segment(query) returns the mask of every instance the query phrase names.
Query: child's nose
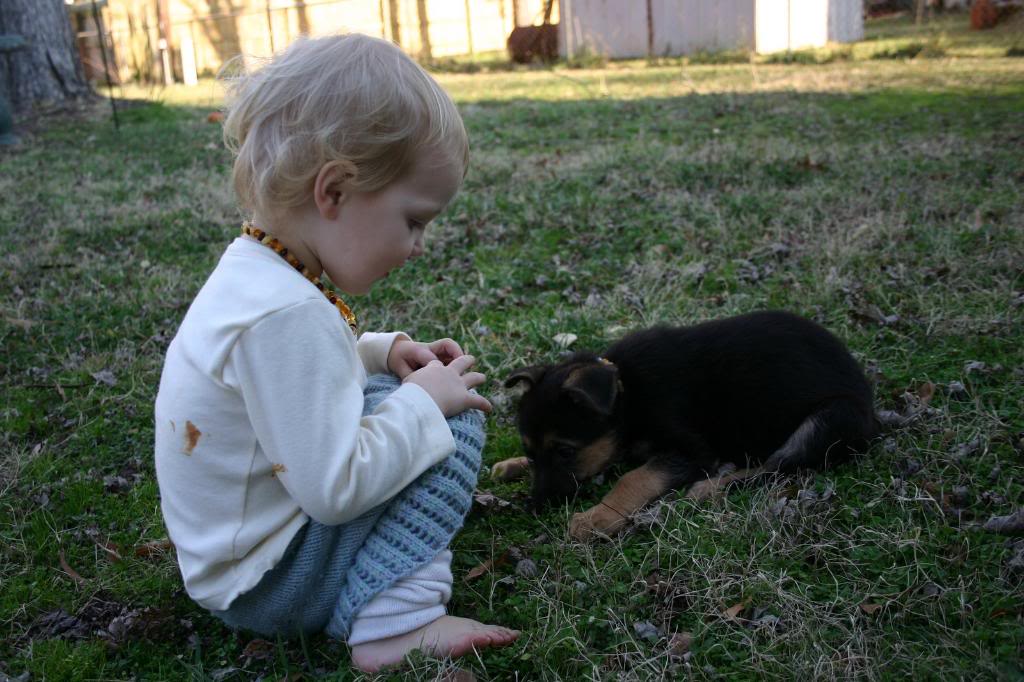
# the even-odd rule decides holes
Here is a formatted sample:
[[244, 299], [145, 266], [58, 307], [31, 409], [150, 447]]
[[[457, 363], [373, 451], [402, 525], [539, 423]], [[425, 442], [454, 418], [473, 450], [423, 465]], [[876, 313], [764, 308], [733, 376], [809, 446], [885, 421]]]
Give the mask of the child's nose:
[[423, 240], [423, 236], [424, 235], [420, 234], [416, 236], [410, 256], [410, 258], [418, 257], [423, 254], [424, 249]]

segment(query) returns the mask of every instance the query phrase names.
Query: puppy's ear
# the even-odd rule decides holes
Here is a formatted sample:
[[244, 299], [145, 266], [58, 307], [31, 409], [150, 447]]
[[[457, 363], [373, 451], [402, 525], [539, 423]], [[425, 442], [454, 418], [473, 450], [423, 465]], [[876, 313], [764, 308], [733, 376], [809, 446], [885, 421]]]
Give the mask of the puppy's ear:
[[541, 378], [547, 369], [545, 366], [531, 366], [514, 371], [506, 380], [504, 384], [505, 388], [510, 388], [521, 382], [526, 382], [528, 389], [533, 387]]
[[574, 369], [569, 373], [562, 387], [565, 392], [578, 404], [594, 411], [603, 416], [611, 416], [620, 388], [617, 368], [610, 364], [587, 364]]

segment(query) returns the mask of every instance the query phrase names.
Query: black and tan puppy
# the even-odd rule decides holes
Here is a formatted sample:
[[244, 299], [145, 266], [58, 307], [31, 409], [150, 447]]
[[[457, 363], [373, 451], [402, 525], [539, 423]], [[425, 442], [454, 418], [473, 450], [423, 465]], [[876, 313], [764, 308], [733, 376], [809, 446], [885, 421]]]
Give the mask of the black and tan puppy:
[[[599, 533], [610, 534], [625, 525], [628, 516], [664, 493], [694, 484], [687, 496], [699, 499], [729, 482], [768, 472], [787, 472], [803, 468], [823, 468], [846, 460], [853, 453], [862, 450], [877, 432], [871, 388], [860, 367], [840, 341], [818, 324], [787, 312], [759, 312], [681, 328], [655, 327], [626, 336], [601, 356], [582, 352], [559, 364], [524, 368], [512, 374], [504, 385], [529, 384], [518, 406], [518, 427], [527, 456], [496, 463], [491, 474], [507, 479], [528, 468], [533, 473], [532, 496], [535, 507], [574, 495], [580, 483], [620, 461], [638, 465], [621, 478], [599, 504], [573, 517], [569, 533], [580, 539]], [[715, 475], [729, 463], [738, 469], [727, 476]]]

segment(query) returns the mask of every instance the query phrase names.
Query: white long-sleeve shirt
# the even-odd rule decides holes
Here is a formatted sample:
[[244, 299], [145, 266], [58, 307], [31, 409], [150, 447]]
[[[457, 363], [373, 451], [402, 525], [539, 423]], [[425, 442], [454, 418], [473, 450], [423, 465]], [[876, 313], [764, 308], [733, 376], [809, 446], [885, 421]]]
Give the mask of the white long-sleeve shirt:
[[454, 452], [454, 439], [439, 408], [421, 387], [407, 382], [385, 399], [371, 416], [362, 417], [363, 395], [368, 373], [387, 372], [386, 359], [397, 334], [363, 334], [358, 342], [335, 308], [318, 289], [268, 247], [240, 237], [229, 246], [193, 302], [168, 350], [155, 407], [155, 458], [163, 515], [189, 595], [206, 609], [225, 610], [237, 596], [255, 586], [265, 572], [279, 561], [292, 538], [309, 517], [328, 525], [345, 523], [400, 492], [425, 470]]

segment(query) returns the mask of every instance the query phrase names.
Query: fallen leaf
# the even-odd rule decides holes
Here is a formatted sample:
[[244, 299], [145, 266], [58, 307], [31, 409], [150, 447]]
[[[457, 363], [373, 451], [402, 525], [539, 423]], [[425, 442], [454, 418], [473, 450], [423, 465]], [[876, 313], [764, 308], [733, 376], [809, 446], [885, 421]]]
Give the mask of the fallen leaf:
[[823, 162], [814, 160], [808, 155], [806, 155], [802, 160], [798, 162], [798, 165], [805, 170], [812, 171], [823, 171], [828, 166]]
[[502, 587], [508, 589], [514, 588], [515, 584], [515, 577], [511, 575], [508, 575], [495, 581], [494, 584], [497, 587]]
[[984, 525], [984, 530], [997, 533], [1004, 535], [1024, 535], [1024, 507], [1006, 516], [992, 516]]
[[852, 316], [859, 321], [863, 323], [872, 322], [881, 326], [893, 325], [899, 322], [900, 318], [897, 314], [885, 315], [878, 306], [871, 304], [866, 304], [855, 307], [851, 312]]
[[862, 602], [859, 606], [862, 612], [868, 615], [871, 615], [879, 611], [884, 608], [884, 604]]
[[516, 574], [522, 577], [530, 578], [536, 576], [538, 573], [538, 568], [535, 562], [528, 558], [524, 558], [517, 562], [515, 569]]
[[487, 560], [470, 569], [464, 577], [464, 581], [469, 582], [478, 578], [511, 561], [519, 562], [524, 557], [519, 547], [511, 546], [497, 556]]
[[174, 545], [168, 538], [164, 538], [156, 540], [150, 541], [135, 547], [134, 552], [136, 557], [143, 558], [150, 558], [156, 556], [161, 556], [173, 549]]
[[917, 390], [917, 395], [922, 405], [927, 405], [935, 394], [935, 385], [929, 381], [921, 385]]
[[110, 493], [122, 493], [131, 489], [133, 482], [124, 476], [112, 474], [104, 476], [102, 480], [106, 491]]
[[691, 632], [680, 632], [672, 635], [667, 646], [667, 653], [671, 656], [682, 656], [689, 652], [692, 646], [693, 636]]
[[697, 281], [704, 278], [708, 271], [708, 267], [704, 261], [696, 261], [698, 262], [691, 263], [683, 267], [680, 273], [684, 279]]
[[67, 561], [63, 551], [59, 551], [59, 562], [62, 569], [76, 584], [82, 585], [87, 582], [78, 572], [71, 568]]
[[959, 381], [951, 381], [947, 386], [947, 391], [950, 398], [959, 401], [963, 401], [969, 398], [969, 394], [964, 384]]
[[739, 616], [748, 605], [748, 601], [745, 600], [732, 606], [727, 609], [722, 613], [722, 617], [727, 620], [738, 620]]
[[951, 454], [954, 459], [959, 460], [966, 458], [974, 454], [983, 449], [984, 443], [981, 436], [977, 436], [967, 442], [963, 443], [959, 443], [952, 449]]
[[487, 560], [470, 569], [464, 578], [465, 582], [469, 582], [475, 580], [484, 575], [492, 571], [495, 566], [495, 560]]
[[507, 507], [512, 504], [508, 501], [503, 499], [487, 491], [477, 490], [473, 496], [473, 501], [485, 509], [499, 509]]
[[60, 638], [65, 639], [83, 639], [89, 637], [91, 633], [90, 625], [79, 618], [70, 614], [63, 609], [58, 609], [43, 614], [32, 623], [29, 632], [33, 638], [46, 639]]
[[994, 619], [1001, 618], [1007, 616], [1014, 616], [1018, 615], [1019, 611], [1005, 608], [994, 609], [989, 615], [989, 618]]
[[93, 540], [99, 548], [104, 551], [107, 559], [113, 562], [119, 562], [123, 560], [123, 558], [120, 552], [120, 548], [112, 542], [108, 540], [102, 543], [97, 540]]
[[250, 641], [243, 650], [240, 657], [255, 660], [269, 660], [274, 654], [275, 644], [267, 640], [258, 638]]
[[116, 383], [116, 376], [109, 370], [102, 370], [91, 374], [95, 381], [110, 386], [114, 386]]
[[633, 622], [633, 628], [637, 636], [637, 637], [650, 641], [657, 641], [660, 636], [658, 629], [649, 621]]
[[214, 111], [209, 113], [206, 119], [208, 123], [219, 123], [223, 121], [224, 117], [223, 112], [219, 111]]
[[20, 328], [27, 331], [37, 323], [35, 321], [17, 318], [5, 317], [4, 319], [7, 323]]
[[560, 347], [566, 349], [572, 345], [578, 338], [577, 335], [570, 333], [559, 333], [553, 337], [553, 341]]
[[981, 361], [969, 361], [964, 366], [963, 371], [968, 376], [973, 373], [984, 373], [988, 371], [988, 367], [986, 363]]

